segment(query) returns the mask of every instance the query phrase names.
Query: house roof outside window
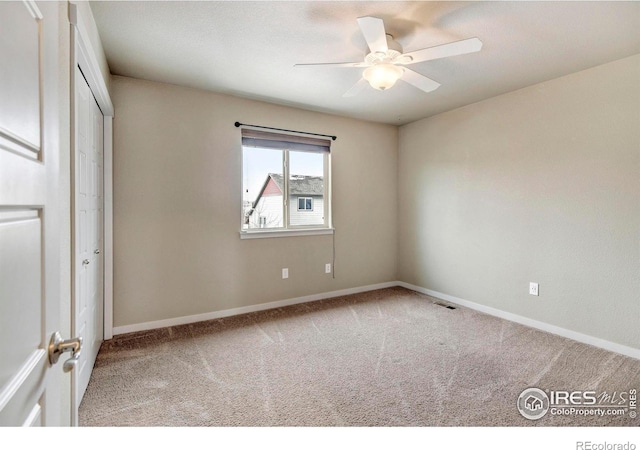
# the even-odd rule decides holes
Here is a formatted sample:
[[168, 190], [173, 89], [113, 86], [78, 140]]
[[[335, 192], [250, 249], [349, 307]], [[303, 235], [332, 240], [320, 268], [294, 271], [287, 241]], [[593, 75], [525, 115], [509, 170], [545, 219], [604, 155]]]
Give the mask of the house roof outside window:
[[[322, 176], [296, 175], [291, 175], [289, 182], [290, 195], [305, 196], [320, 196], [324, 194], [324, 185]], [[276, 184], [282, 193], [284, 186], [282, 174], [269, 173], [268, 176], [267, 183], [270, 177]], [[257, 201], [260, 197], [261, 191], [256, 200]]]
[[[324, 196], [324, 181], [322, 176], [298, 175], [291, 175], [289, 182], [290, 196]], [[260, 191], [252, 205], [250, 210], [246, 214], [251, 216], [261, 197], [269, 195], [282, 195], [284, 188], [283, 174], [269, 173]]]

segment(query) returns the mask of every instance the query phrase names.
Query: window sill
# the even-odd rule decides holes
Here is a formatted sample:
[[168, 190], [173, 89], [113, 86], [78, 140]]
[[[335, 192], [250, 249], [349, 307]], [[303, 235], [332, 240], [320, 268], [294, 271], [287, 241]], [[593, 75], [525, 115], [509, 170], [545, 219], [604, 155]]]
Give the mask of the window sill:
[[290, 237], [303, 236], [326, 235], [331, 235], [335, 232], [333, 228], [322, 228], [320, 229], [298, 229], [278, 230], [256, 231], [247, 231], [243, 230], [239, 232], [240, 236], [240, 239], [252, 239], [269, 238]]

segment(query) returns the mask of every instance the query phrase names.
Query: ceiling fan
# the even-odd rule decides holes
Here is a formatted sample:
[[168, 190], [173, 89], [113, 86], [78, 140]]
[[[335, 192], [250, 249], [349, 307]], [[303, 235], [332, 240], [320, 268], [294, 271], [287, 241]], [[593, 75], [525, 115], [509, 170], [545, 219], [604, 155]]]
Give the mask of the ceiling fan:
[[385, 90], [390, 88], [400, 79], [426, 92], [430, 92], [440, 87], [439, 83], [404, 66], [421, 62], [480, 51], [483, 43], [476, 37], [405, 53], [400, 45], [391, 35], [386, 33], [383, 20], [375, 17], [359, 17], [357, 21], [370, 50], [363, 62], [304, 64], [297, 64], [293, 67], [309, 67], [365, 68], [361, 79], [342, 96], [350, 97], [359, 93], [368, 83], [374, 88], [380, 90]]

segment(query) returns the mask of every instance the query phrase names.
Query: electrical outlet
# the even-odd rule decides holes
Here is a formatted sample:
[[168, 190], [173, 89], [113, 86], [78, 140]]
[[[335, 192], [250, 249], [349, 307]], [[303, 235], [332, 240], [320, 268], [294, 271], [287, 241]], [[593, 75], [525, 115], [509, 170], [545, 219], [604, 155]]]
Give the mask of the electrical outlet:
[[288, 270], [288, 268], [283, 268], [282, 271], [282, 279], [287, 279], [289, 275]]
[[325, 264], [325, 272], [326, 274], [330, 274], [331, 272], [331, 265], [332, 264], [329, 263]]
[[532, 295], [537, 296], [539, 295], [538, 290], [538, 283], [530, 282], [529, 290], [529, 294]]

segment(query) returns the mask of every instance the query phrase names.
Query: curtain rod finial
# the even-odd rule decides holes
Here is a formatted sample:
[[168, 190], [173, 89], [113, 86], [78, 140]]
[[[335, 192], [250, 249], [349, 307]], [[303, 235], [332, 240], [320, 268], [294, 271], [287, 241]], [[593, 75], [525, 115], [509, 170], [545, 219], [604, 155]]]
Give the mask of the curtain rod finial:
[[235, 122], [235, 127], [240, 127], [242, 124], [239, 122]]

